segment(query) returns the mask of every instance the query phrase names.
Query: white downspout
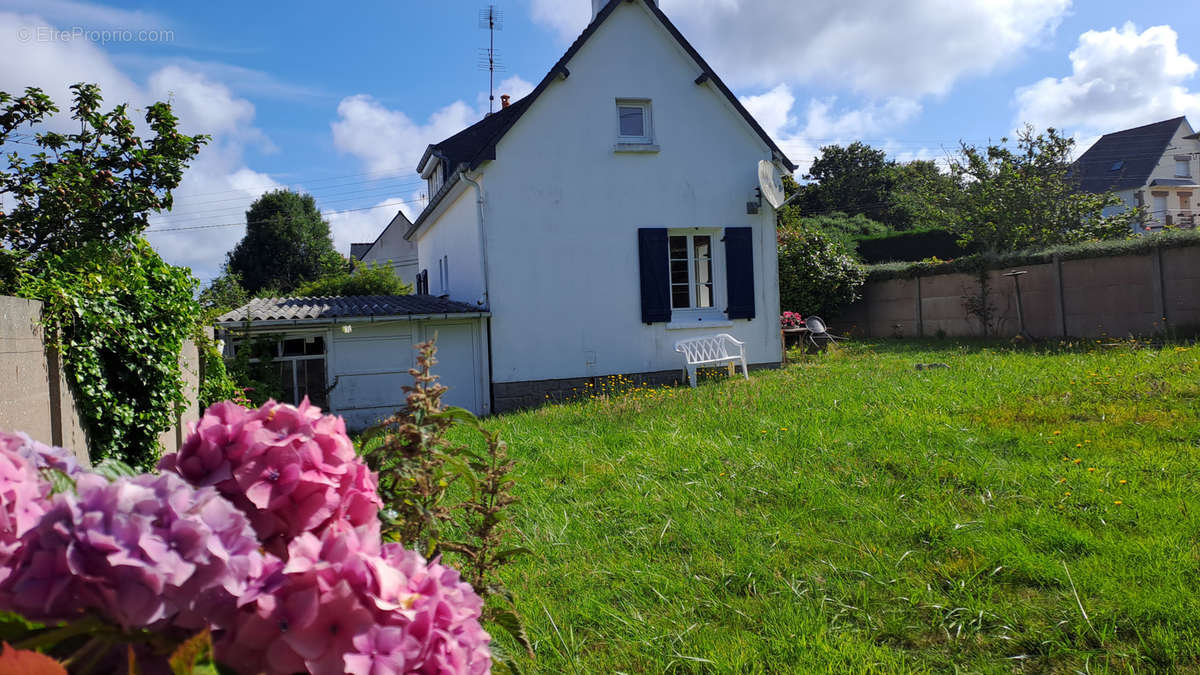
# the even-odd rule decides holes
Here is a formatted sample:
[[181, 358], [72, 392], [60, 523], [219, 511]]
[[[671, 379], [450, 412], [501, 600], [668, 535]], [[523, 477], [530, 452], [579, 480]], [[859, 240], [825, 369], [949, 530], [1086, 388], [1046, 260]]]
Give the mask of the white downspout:
[[470, 177], [467, 168], [462, 168], [459, 175], [476, 189], [477, 195], [478, 221], [478, 231], [479, 235], [483, 286], [483, 304], [485, 308], [490, 308], [488, 265], [488, 255], [486, 241], [485, 212], [485, 193], [480, 183]]

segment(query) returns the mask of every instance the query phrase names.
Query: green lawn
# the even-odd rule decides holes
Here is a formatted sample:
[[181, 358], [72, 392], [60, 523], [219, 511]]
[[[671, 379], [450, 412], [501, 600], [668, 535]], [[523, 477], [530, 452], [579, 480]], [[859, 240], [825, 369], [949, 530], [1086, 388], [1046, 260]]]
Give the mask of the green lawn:
[[[777, 371], [703, 384], [698, 390], [638, 391], [490, 419], [512, 446], [520, 497], [513, 523], [533, 551], [504, 571], [535, 643], [537, 656], [524, 665], [542, 672], [1099, 672], [1200, 671], [1200, 348], [1068, 347], [1038, 352], [999, 344], [856, 343]], [[921, 362], [945, 362], [951, 368], [916, 371]]]

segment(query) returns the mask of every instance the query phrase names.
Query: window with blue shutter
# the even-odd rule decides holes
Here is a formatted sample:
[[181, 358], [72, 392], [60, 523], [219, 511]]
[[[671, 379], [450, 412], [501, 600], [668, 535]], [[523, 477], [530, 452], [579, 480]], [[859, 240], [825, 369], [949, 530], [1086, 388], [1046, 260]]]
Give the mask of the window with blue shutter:
[[643, 323], [669, 322], [671, 318], [671, 290], [669, 274], [669, 257], [668, 234], [666, 228], [640, 228], [638, 232], [642, 319]]
[[751, 227], [730, 227], [725, 229], [724, 243], [725, 249], [727, 300], [727, 316], [731, 319], [755, 319], [755, 298], [753, 254], [753, 232]]

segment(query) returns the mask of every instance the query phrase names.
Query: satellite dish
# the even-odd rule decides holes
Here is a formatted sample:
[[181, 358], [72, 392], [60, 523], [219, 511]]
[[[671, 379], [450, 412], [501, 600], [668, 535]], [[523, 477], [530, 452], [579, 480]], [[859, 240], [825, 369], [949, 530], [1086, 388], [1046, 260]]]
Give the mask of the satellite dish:
[[778, 209], [786, 200], [781, 173], [772, 162], [761, 160], [758, 167], [759, 183], [761, 194], [772, 207]]

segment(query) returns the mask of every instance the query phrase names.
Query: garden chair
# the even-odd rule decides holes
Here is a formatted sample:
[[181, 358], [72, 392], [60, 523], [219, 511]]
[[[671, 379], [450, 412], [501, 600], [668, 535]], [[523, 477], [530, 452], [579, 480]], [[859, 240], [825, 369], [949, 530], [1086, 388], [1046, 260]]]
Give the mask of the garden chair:
[[[815, 347], [819, 349], [823, 346], [836, 341], [845, 339], [844, 337], [836, 336], [828, 332], [825, 323], [820, 317], [814, 316], [809, 316], [804, 319], [805, 326], [808, 331], [807, 335], [808, 339]], [[825, 342], [818, 342], [821, 340]]]

